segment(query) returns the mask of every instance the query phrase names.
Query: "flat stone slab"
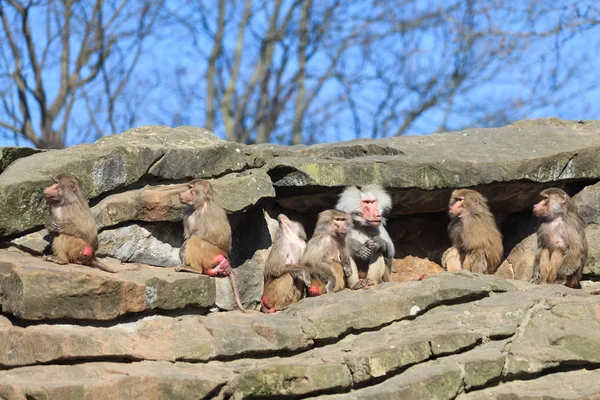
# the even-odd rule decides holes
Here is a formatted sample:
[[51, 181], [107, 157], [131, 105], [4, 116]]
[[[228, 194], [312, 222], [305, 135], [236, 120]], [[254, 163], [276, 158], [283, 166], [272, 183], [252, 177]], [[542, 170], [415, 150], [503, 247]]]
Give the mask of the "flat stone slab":
[[126, 364], [102, 362], [68, 366], [25, 367], [6, 371], [0, 371], [0, 398], [14, 400], [71, 399], [78, 400], [113, 399], [154, 399], [159, 400], [200, 399], [210, 397], [230, 376], [230, 371], [214, 366], [182, 364], [174, 364], [166, 362], [143, 362]]
[[536, 379], [525, 381], [508, 382], [500, 386], [464, 394], [457, 397], [457, 400], [495, 400], [508, 399], [514, 400], [547, 399], [557, 400], [586, 399], [592, 400], [598, 398], [600, 391], [600, 370], [596, 369], [590, 371], [586, 370], [556, 373]]
[[[16, 160], [0, 176], [0, 209], [4, 217], [0, 222], [0, 237], [10, 236], [41, 227], [47, 217], [47, 207], [42, 198], [42, 190], [56, 174], [68, 171], [79, 177], [84, 191], [91, 200], [105, 193], [139, 189], [138, 181], [149, 178], [174, 183], [197, 177], [216, 178], [223, 183], [223, 191], [217, 190], [225, 208], [232, 211], [244, 210], [261, 199], [274, 197], [277, 188], [277, 203], [287, 209], [313, 213], [332, 206], [344, 186], [378, 183], [388, 188], [394, 201], [391, 217], [406, 214], [444, 211], [452, 188], [477, 186], [490, 200], [491, 207], [506, 212], [527, 211], [538, 197], [542, 183], [600, 179], [600, 121], [566, 121], [550, 118], [530, 121], [521, 121], [501, 128], [475, 129], [424, 136], [399, 137], [375, 140], [362, 139], [339, 143], [288, 147], [269, 145], [250, 146], [221, 140], [202, 128], [153, 126], [136, 128], [118, 135], [107, 136], [94, 143], [40, 153]], [[104, 203], [97, 212], [101, 224], [112, 224], [125, 218], [174, 219], [177, 206], [153, 211], [146, 209], [155, 199], [134, 193], [112, 198], [114, 215]], [[132, 210], [130, 201], [135, 198], [138, 203]], [[168, 192], [160, 202], [169, 201]]]
[[[186, 315], [178, 317], [155, 316], [107, 327], [60, 325], [34, 325], [23, 328], [12, 325], [8, 319], [4, 319], [0, 332], [5, 348], [0, 350], [0, 366], [6, 367], [73, 359], [103, 360], [115, 357], [134, 360], [203, 361], [278, 354], [288, 351], [308, 350], [322, 341], [336, 340], [353, 331], [375, 328], [416, 315], [440, 304], [472, 300], [488, 296], [490, 292], [511, 290], [512, 286], [501, 279], [471, 275], [446, 275], [444, 280], [438, 275], [420, 282], [392, 283], [360, 292], [348, 290], [330, 295], [306, 299], [283, 312], [267, 315], [256, 311], [216, 313], [205, 316]], [[124, 276], [115, 285], [126, 283], [136, 288], [140, 287], [147, 291], [153, 278], [148, 271], [127, 271], [117, 274]], [[80, 301], [97, 314], [108, 311], [93, 308], [99, 301], [92, 297], [88, 302]], [[53, 310], [57, 310], [56, 301], [41, 301], [41, 297], [45, 292], [41, 291], [35, 302], [54, 304]], [[161, 300], [175, 302], [170, 296], [159, 296], [155, 303]], [[140, 311], [151, 307], [140, 303]], [[178, 293], [172, 287], [167, 293]], [[44, 346], [29, 345], [42, 342]], [[386, 307], [386, 312], [378, 311]]]
[[7, 250], [0, 250], [0, 301], [3, 313], [11, 314], [25, 320], [88, 320], [103, 321], [112, 320], [126, 314], [158, 309], [163, 310], [175, 310], [190, 307], [206, 309], [215, 305], [215, 279], [202, 275], [176, 272], [172, 269], [156, 268], [138, 264], [106, 263], [112, 267], [123, 271], [113, 274], [104, 272], [93, 268], [71, 264], [59, 265], [44, 261], [38, 258]]
[[[35, 399], [40, 398], [83, 399], [107, 396], [159, 399], [165, 398], [194, 399], [205, 396], [226, 399], [263, 398], [331, 398], [348, 399], [430, 398], [443, 399], [499, 393], [497, 399], [512, 385], [522, 384], [526, 393], [544, 393], [542, 385], [533, 385], [537, 379], [520, 382], [520, 378], [534, 378], [545, 372], [557, 377], [556, 386], [567, 381], [569, 374], [585, 371], [557, 372], [562, 368], [596, 369], [598, 363], [596, 349], [600, 348], [600, 296], [556, 285], [536, 285], [524, 283], [519, 289], [501, 278], [467, 273], [442, 273], [417, 281], [384, 284], [368, 290], [342, 292], [304, 300], [282, 312], [273, 314], [230, 312], [218, 312], [207, 315], [149, 316], [133, 321], [104, 327], [43, 324], [19, 326], [0, 316], [0, 389], [0, 398]], [[575, 392], [585, 395], [588, 389]]]

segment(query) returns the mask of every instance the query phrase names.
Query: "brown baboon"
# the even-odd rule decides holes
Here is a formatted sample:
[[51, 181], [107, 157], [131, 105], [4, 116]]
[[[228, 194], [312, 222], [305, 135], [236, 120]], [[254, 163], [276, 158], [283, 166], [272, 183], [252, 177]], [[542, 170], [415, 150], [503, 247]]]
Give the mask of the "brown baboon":
[[52, 255], [46, 255], [44, 259], [60, 264], [74, 263], [89, 266], [113, 273], [118, 271], [108, 267], [96, 259], [95, 254], [98, 247], [98, 229], [88, 204], [87, 200], [81, 191], [79, 183], [73, 175], [64, 173], [56, 176], [52, 185], [45, 188], [43, 194], [50, 207], [50, 218], [47, 228], [51, 237], [51, 243]]
[[261, 300], [261, 312], [270, 313], [284, 309], [290, 305], [299, 301], [305, 296], [305, 290], [311, 286], [311, 277], [307, 268], [299, 264], [306, 247], [306, 234], [301, 224], [288, 218], [281, 213], [278, 217], [279, 223], [279, 230], [266, 261], [264, 273], [265, 283], [264, 291]]
[[581, 277], [587, 256], [588, 248], [583, 221], [577, 213], [571, 199], [562, 189], [550, 188], [541, 192], [542, 200], [533, 206], [533, 212], [541, 221], [537, 232], [538, 252], [535, 258], [533, 270], [533, 281], [537, 283], [557, 283], [572, 287], [577, 286]]
[[494, 274], [500, 264], [503, 252], [502, 237], [497, 227], [493, 216], [489, 209], [486, 198], [476, 191], [468, 189], [459, 189], [452, 193], [449, 204], [449, 215], [451, 219], [448, 229], [449, 235], [453, 245], [442, 254], [442, 266], [449, 271], [463, 269], [473, 272], [488, 274]]
[[239, 309], [245, 312], [240, 300], [236, 282], [228, 258], [232, 243], [231, 229], [225, 210], [214, 202], [212, 187], [207, 180], [198, 179], [189, 183], [187, 190], [179, 194], [180, 202], [189, 206], [184, 215], [184, 236], [185, 240], [180, 251], [181, 266], [176, 267], [176, 271], [181, 271], [205, 274], [214, 277], [229, 277], [236, 303]]
[[[312, 277], [321, 281], [325, 284], [325, 293], [342, 290], [345, 286], [344, 275], [349, 277], [352, 271], [351, 258], [346, 245], [346, 236], [352, 225], [352, 218], [348, 213], [338, 210], [326, 210], [319, 214], [314, 233], [308, 244], [300, 263], [308, 268]], [[323, 293], [319, 290], [319, 285], [313, 280], [310, 291], [311, 296]], [[343, 276], [338, 275], [341, 267]]]

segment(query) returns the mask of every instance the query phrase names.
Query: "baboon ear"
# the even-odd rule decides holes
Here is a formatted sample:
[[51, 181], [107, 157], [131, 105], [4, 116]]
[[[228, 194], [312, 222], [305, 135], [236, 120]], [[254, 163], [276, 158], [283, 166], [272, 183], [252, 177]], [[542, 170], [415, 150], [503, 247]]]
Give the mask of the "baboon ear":
[[565, 204], [567, 200], [567, 196], [566, 194], [562, 196], [561, 201], [562, 204]]

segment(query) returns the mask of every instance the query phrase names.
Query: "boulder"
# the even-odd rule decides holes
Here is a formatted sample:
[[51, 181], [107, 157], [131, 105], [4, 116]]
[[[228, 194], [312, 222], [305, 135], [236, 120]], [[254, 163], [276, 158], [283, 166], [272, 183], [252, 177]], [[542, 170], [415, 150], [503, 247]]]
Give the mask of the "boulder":
[[390, 189], [394, 202], [391, 217], [407, 214], [438, 212], [444, 210], [451, 190], [456, 187], [475, 186], [489, 198], [492, 209], [514, 213], [528, 210], [537, 198], [540, 189], [551, 184], [600, 179], [600, 148], [599, 123], [594, 121], [580, 122], [545, 119], [519, 122], [501, 128], [468, 130], [427, 136], [403, 137], [376, 140], [362, 139], [335, 144], [286, 147], [269, 145], [249, 146], [223, 141], [204, 129], [187, 127], [170, 128], [161, 126], [136, 128], [119, 135], [106, 137], [91, 145], [81, 145], [58, 151], [48, 151], [17, 160], [0, 175], [0, 209], [5, 217], [0, 223], [0, 237], [20, 233], [42, 225], [47, 209], [41, 198], [41, 190], [56, 173], [68, 171], [80, 178], [85, 193], [93, 199], [105, 193], [139, 188], [139, 182], [152, 179], [179, 181], [195, 178], [215, 178], [237, 173], [227, 178], [239, 183], [240, 187], [228, 185], [225, 197], [232, 202], [231, 208], [239, 210], [249, 207], [258, 199], [273, 197], [273, 188], [278, 190], [277, 203], [284, 208], [305, 212], [315, 213], [334, 204], [338, 193], [347, 185], [361, 185], [376, 182]]
[[508, 256], [500, 266], [494, 275], [507, 279], [515, 279], [527, 281], [531, 280], [533, 275], [533, 267], [535, 256], [537, 252], [537, 234], [531, 234], [511, 250]]
[[437, 264], [431, 261], [412, 256], [409, 256], [401, 259], [394, 259], [392, 264], [391, 281], [399, 282], [403, 282], [420, 278], [424, 275], [439, 274], [445, 270]]
[[20, 158], [28, 157], [30, 155], [42, 152], [43, 150], [20, 146], [14, 146], [10, 147], [0, 147], [0, 174], [12, 163]]
[[[489, 199], [492, 208], [509, 212], [527, 211], [539, 196], [539, 192], [545, 183], [576, 179], [600, 179], [599, 147], [600, 143], [600, 123], [596, 121], [567, 121], [551, 118], [531, 121], [521, 121], [501, 128], [477, 129], [424, 136], [410, 136], [377, 140], [360, 139], [331, 145], [315, 145], [274, 158], [268, 164], [269, 172], [276, 189], [304, 187], [313, 188], [310, 203], [301, 196], [283, 196], [279, 201], [284, 207], [307, 212], [324, 203], [335, 204], [335, 197], [342, 186], [378, 183], [391, 189], [394, 205], [391, 216], [440, 211], [445, 209], [452, 188], [476, 186]], [[370, 144], [375, 144], [387, 152], [368, 153], [364, 148]], [[339, 188], [333, 191], [321, 188]]]
[[[166, 221], [181, 221], [184, 209], [188, 207], [181, 204], [177, 195], [188, 188], [186, 183], [170, 185], [146, 186], [142, 189], [132, 190], [111, 195], [101, 200], [92, 210], [99, 228], [109, 227], [131, 221], [157, 222]], [[229, 174], [218, 179], [209, 180], [214, 190], [214, 200], [229, 213], [241, 211], [256, 203], [262, 199], [275, 196], [275, 192], [268, 175], [262, 170], [250, 170], [245, 172]]]
[[19, 233], [42, 225], [47, 215], [47, 207], [42, 198], [42, 189], [52, 182], [53, 175], [69, 171], [80, 180], [84, 192], [92, 199], [104, 193], [129, 187], [144, 179], [152, 178], [176, 180], [186, 180], [197, 177], [211, 178], [234, 172], [259, 167], [264, 164], [250, 149], [242, 145], [221, 140], [205, 129], [189, 127], [172, 128], [161, 126], [135, 128], [118, 135], [104, 137], [92, 145], [84, 144], [61, 150], [53, 150], [31, 155], [13, 162], [0, 176], [0, 209], [4, 216], [0, 224], [0, 237]]
[[99, 229], [120, 224], [124, 222], [131, 221], [157, 222], [160, 221], [181, 221], [183, 210], [187, 207], [180, 203], [178, 194], [186, 189], [186, 184], [178, 184], [174, 185], [146, 186], [142, 189], [132, 190], [111, 195], [103, 199], [91, 209]]
[[159, 224], [132, 224], [118, 228], [105, 230], [98, 235], [99, 243], [98, 256], [103, 257], [112, 257], [127, 262], [143, 263], [156, 266], [173, 267], [181, 264], [179, 250], [183, 242], [183, 228], [181, 223]]
[[[65, 324], [38, 324], [25, 327], [14, 325], [9, 319], [0, 317], [0, 394], [7, 398], [42, 398], [46, 396], [74, 399], [129, 395], [152, 399], [172, 398], [189, 399], [205, 396], [221, 398], [350, 398], [363, 399], [414, 398], [498, 398], [521, 389], [531, 397], [549, 396], [547, 387], [537, 383], [538, 379], [553, 377], [548, 383], [560, 394], [575, 393], [587, 396], [597, 387], [579, 380], [579, 373], [593, 380], [600, 346], [599, 297], [557, 285], [531, 285], [525, 290], [518, 290], [501, 278], [460, 272], [438, 274], [419, 281], [383, 284], [367, 290], [349, 291], [304, 300], [277, 314], [219, 312], [208, 315], [152, 316], [105, 326], [77, 326]], [[570, 392], [560, 388], [574, 383], [585, 385]], [[387, 312], [379, 312], [378, 302], [387, 303]]]
[[140, 265], [121, 265], [108, 262], [109, 266], [121, 272], [112, 274], [85, 266], [67, 265], [59, 265], [26, 255], [0, 249], [0, 300], [3, 314], [10, 314], [25, 320], [95, 320], [100, 321], [111, 320], [130, 313], [137, 313], [152, 309], [173, 310], [191, 308], [205, 309], [213, 306], [215, 301], [215, 279], [202, 275], [183, 273], [177, 273], [170, 269], [161, 269]]
[[232, 372], [213, 366], [201, 365], [175, 364], [164, 362], [142, 362], [127, 364], [101, 362], [70, 366], [27, 367], [0, 372], [0, 397], [7, 399], [29, 399], [33, 400], [52, 399], [70, 399], [89, 400], [103, 398], [156, 399], [167, 399], [171, 400], [209, 397], [225, 383]]
[[586, 224], [600, 224], [600, 183], [596, 183], [595, 185], [587, 186], [583, 188], [580, 192], [576, 194], [573, 198], [577, 211]]
[[[583, 290], [528, 283], [536, 250], [536, 219], [530, 214], [542, 188], [559, 187], [571, 194], [585, 221], [590, 250], [585, 272], [592, 281], [598, 273], [599, 205], [600, 149], [600, 122], [547, 119], [518, 122], [507, 127], [378, 140], [365, 139], [309, 146], [245, 145], [223, 141], [202, 128], [143, 127], [66, 150], [0, 152], [0, 240], [0, 399], [96, 399], [101, 397], [158, 399], [327, 398], [492, 398], [593, 397], [598, 390], [593, 382], [600, 364], [600, 299], [598, 282], [582, 281]], [[277, 229], [277, 215], [282, 213], [303, 224], [310, 238], [319, 212], [333, 207], [345, 185], [381, 184], [390, 192], [393, 207], [386, 226], [396, 248], [392, 281], [366, 289], [307, 298], [274, 315], [256, 311], [262, 293], [264, 264]], [[211, 180], [215, 201], [227, 211], [233, 235], [230, 257], [246, 314], [235, 310], [229, 279], [173, 271], [182, 239], [182, 209], [177, 196], [195, 177]], [[42, 229], [48, 211], [41, 192], [55, 174], [66, 171], [78, 176], [100, 228], [100, 257], [119, 272], [111, 274], [85, 266], [52, 264], [39, 258], [49, 242], [47, 232]], [[441, 272], [440, 255], [449, 246], [447, 204], [452, 189], [466, 186], [484, 193], [502, 231], [507, 258], [495, 276]]]

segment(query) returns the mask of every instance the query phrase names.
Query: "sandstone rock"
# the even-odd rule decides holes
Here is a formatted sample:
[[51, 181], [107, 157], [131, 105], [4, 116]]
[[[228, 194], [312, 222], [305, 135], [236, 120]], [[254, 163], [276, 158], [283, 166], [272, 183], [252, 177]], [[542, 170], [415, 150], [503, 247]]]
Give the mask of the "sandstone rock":
[[31, 254], [39, 256], [43, 254], [46, 249], [49, 245], [50, 238], [47, 229], [42, 229], [42, 230], [25, 235], [17, 238], [11, 241], [11, 244], [22, 250]]
[[185, 207], [180, 203], [178, 195], [186, 188], [186, 184], [179, 184], [175, 185], [147, 186], [141, 189], [129, 191], [112, 195], [105, 198], [91, 209], [96, 219], [99, 229], [119, 224], [128, 221], [143, 221], [147, 222], [166, 221], [181, 221], [182, 217], [182, 213]]
[[275, 190], [268, 174], [263, 170], [250, 170], [239, 173], [233, 173], [224, 176], [211, 182], [213, 186], [215, 194], [215, 201], [225, 209], [230, 212], [236, 212], [244, 210], [263, 199], [275, 197]]
[[[317, 341], [331, 341], [358, 329], [371, 329], [412, 316], [437, 304], [471, 299], [488, 295], [490, 290], [501, 291], [510, 290], [510, 285], [499, 279], [460, 275], [433, 276], [421, 282], [391, 283], [360, 292], [347, 291], [321, 297], [318, 302], [306, 299], [283, 312], [268, 315], [253, 311], [243, 314], [239, 312], [213, 313], [205, 317], [189, 316], [171, 317], [155, 316], [107, 327], [93, 327], [65, 325], [36, 325], [23, 328], [14, 326], [6, 319], [0, 318], [0, 366], [10, 367], [64, 360], [102, 360], [120, 358], [129, 360], [204, 361], [250, 355], [266, 355], [289, 351], [308, 350]], [[348, 363], [356, 380], [362, 381], [397, 368], [472, 346], [485, 337], [495, 338], [513, 335], [526, 310], [534, 301], [528, 297], [506, 296], [503, 302], [484, 302], [478, 307], [464, 306], [471, 314], [458, 329], [455, 318], [450, 314], [444, 317], [444, 311], [424, 316], [423, 324], [407, 321], [368, 335], [351, 336], [327, 349], [318, 349], [314, 356]], [[162, 293], [159, 286], [155, 293], [159, 298], [146, 306], [150, 308], [159, 304], [161, 309], [173, 309], [164, 303], [176, 304], [178, 298], [186, 298], [182, 284]], [[398, 312], [378, 313], [368, 318], [358, 318], [366, 307], [377, 309], [377, 302], [384, 304], [391, 310], [398, 308]], [[138, 275], [139, 286], [154, 287], [140, 273], [146, 270], [123, 272], [115, 275], [128, 279]], [[199, 276], [207, 281], [213, 278]], [[84, 298], [77, 303], [86, 304]], [[111, 307], [104, 312], [115, 311]], [[184, 276], [195, 274], [177, 273]], [[347, 318], [351, 314], [357, 318]]]
[[493, 400], [510, 399], [519, 400], [542, 399], [593, 399], [597, 398], [600, 391], [600, 370], [594, 370], [590, 371], [584, 370], [579, 371], [563, 372], [555, 373], [535, 379], [524, 381], [508, 382], [496, 387], [488, 388], [481, 390], [459, 395], [456, 400]]
[[[600, 127], [595, 122], [581, 124], [553, 119], [518, 122], [501, 128], [487, 129], [470, 129], [460, 132], [385, 139], [376, 141], [361, 139], [330, 146], [324, 145], [314, 146], [270, 160], [268, 166], [275, 188], [314, 187], [313, 193], [320, 194], [319, 204], [335, 204], [336, 191], [324, 192], [322, 188], [340, 188], [347, 185], [363, 185], [375, 182], [391, 189], [404, 189], [398, 193], [392, 190], [394, 201], [393, 215], [442, 211], [446, 206], [452, 188], [496, 183], [478, 188], [489, 199], [492, 208], [510, 212], [528, 211], [539, 195], [540, 184], [574, 178], [600, 179], [600, 168], [597, 160], [600, 141], [596, 131]], [[282, 197], [279, 201], [284, 207], [314, 213], [314, 207], [299, 196], [291, 198]], [[357, 147], [371, 143], [387, 149], [389, 156], [383, 154], [358, 156]], [[343, 157], [328, 156], [327, 151], [333, 148]], [[535, 146], [541, 140], [545, 146]]]
[[574, 196], [573, 197], [574, 203], [579, 214], [583, 219], [586, 224], [600, 224], [600, 183], [586, 187]]
[[[178, 384], [176, 398], [187, 399], [206, 393], [219, 398], [310, 398], [327, 392], [319, 398], [430, 398], [453, 399], [459, 394], [505, 393], [505, 385], [496, 386], [499, 382], [546, 373], [556, 374], [557, 368], [578, 366], [594, 368], [598, 361], [600, 297], [557, 285], [528, 285], [526, 291], [517, 291], [501, 278], [460, 273], [432, 275], [421, 281], [385, 284], [369, 290], [342, 292], [301, 301], [285, 311], [271, 315], [254, 312], [213, 313], [207, 316], [152, 316], [104, 327], [57, 325], [14, 326], [10, 320], [0, 317], [0, 371], [0, 395], [13, 399], [23, 394], [37, 399], [42, 393], [67, 399], [76, 399], [113, 394], [100, 382], [109, 382], [123, 392], [150, 398], [170, 398], [174, 385]], [[152, 393], [145, 391], [138, 383], [157, 386]], [[387, 303], [387, 312], [380, 312], [376, 301]], [[58, 362], [76, 363], [72, 366], [51, 365]], [[352, 315], [360, 316], [364, 322], [359, 323]], [[120, 362], [105, 363], [106, 359]]]
[[[317, 212], [334, 204], [336, 196], [343, 186], [377, 182], [391, 189], [395, 205], [391, 216], [411, 213], [443, 211], [452, 188], [501, 182], [479, 188], [489, 198], [492, 208], [512, 212], [526, 211], [538, 196], [540, 184], [569, 179], [600, 179], [599, 154], [600, 141], [597, 124], [546, 119], [534, 121], [524, 121], [501, 128], [468, 130], [424, 137], [401, 137], [374, 141], [365, 139], [336, 144], [283, 148], [275, 146], [248, 146], [222, 141], [206, 130], [188, 127], [141, 127], [118, 135], [106, 137], [91, 145], [76, 146], [63, 150], [40, 153], [15, 162], [0, 177], [0, 209], [6, 217], [0, 223], [0, 236], [15, 234], [42, 225], [47, 209], [41, 198], [41, 189], [58, 172], [71, 171], [81, 180], [85, 192], [92, 198], [106, 192], [130, 186], [145, 176], [176, 180], [198, 177], [216, 177], [257, 168], [262, 170], [251, 172], [248, 182], [257, 181], [257, 185], [247, 185], [249, 192], [241, 198], [256, 198], [273, 196], [273, 186], [283, 189], [306, 187], [302, 196], [283, 190], [279, 202], [283, 207], [304, 212]], [[233, 206], [238, 209], [250, 206], [232, 196]], [[545, 146], [534, 146], [541, 139]], [[490, 157], [491, 148], [495, 157]]]
[[582, 290], [589, 291], [599, 291], [600, 293], [600, 282], [587, 280], [581, 280], [580, 283]]
[[533, 265], [536, 253], [537, 253], [537, 237], [535, 233], [526, 238], [520, 243], [513, 248], [504, 262], [500, 266], [494, 275], [507, 279], [514, 279], [527, 281], [531, 280], [533, 273]]
[[[238, 288], [240, 299], [245, 308], [254, 309], [259, 307], [264, 287], [264, 267], [266, 259], [268, 255], [268, 250], [258, 250], [252, 258], [240, 266], [234, 269], [234, 273]], [[234, 298], [230, 281], [228, 278], [217, 279], [216, 290], [216, 304], [220, 309], [227, 310], [233, 310], [237, 308]]]
[[467, 353], [453, 356], [413, 366], [401, 374], [393, 377], [380, 384], [354, 391], [348, 394], [315, 397], [321, 399], [339, 399], [343, 398], [356, 399], [388, 399], [392, 398], [421, 399], [453, 399], [462, 390], [484, 385], [488, 382], [498, 378], [501, 374], [504, 360], [506, 356], [501, 352], [497, 344], [493, 343]]
[[61, 150], [51, 150], [14, 161], [0, 176], [0, 208], [4, 217], [0, 223], [0, 237], [25, 231], [42, 225], [47, 216], [47, 206], [42, 200], [42, 188], [50, 183], [53, 176], [62, 172], [70, 172], [80, 180], [84, 192], [91, 198], [106, 192], [129, 186], [146, 177], [177, 180], [198, 177], [210, 178], [263, 165], [264, 161], [260, 160], [247, 147], [234, 143], [223, 141], [204, 129], [188, 127], [171, 128], [162, 126], [134, 128], [119, 135], [104, 137], [92, 145], [85, 144]]
[[4, 399], [36, 399], [92, 400], [102, 398], [164, 400], [195, 399], [208, 397], [230, 378], [231, 372], [214, 366], [182, 364], [174, 364], [163, 362], [142, 362], [127, 364], [101, 362], [70, 366], [26, 367], [0, 372], [0, 397]]
[[70, 264], [66, 265], [59, 265], [36, 258], [0, 249], [0, 301], [2, 305], [2, 311], [27, 320], [47, 320], [56, 319], [79, 320], [111, 320], [128, 313], [134, 313], [157, 308], [162, 309], [177, 309], [189, 307], [210, 307], [214, 304], [215, 296], [214, 279], [206, 276], [179, 273], [169, 270], [138, 266], [139, 271], [130, 271], [132, 266], [110, 264], [110, 266], [123, 271], [116, 274], [112, 274], [88, 267]]
[[572, 365], [577, 363], [584, 364], [596, 364], [600, 359], [600, 323], [598, 319], [600, 312], [600, 300], [593, 296], [582, 299], [546, 298], [540, 299], [529, 311], [529, 319], [512, 342], [509, 348], [510, 354], [506, 364], [504, 373], [508, 375], [533, 374], [558, 365]]
[[278, 397], [290, 395], [297, 396], [324, 390], [342, 390], [351, 386], [352, 380], [350, 371], [342, 365], [330, 364], [325, 364], [317, 360], [308, 360], [298, 364], [284, 363], [280, 367], [277, 363], [249, 370], [233, 380], [223, 389], [222, 395], [226, 398], [242, 399], [263, 396], [274, 396]]
[[133, 224], [118, 228], [103, 231], [98, 235], [99, 243], [98, 256], [103, 257], [113, 257], [124, 262], [132, 262], [143, 263], [158, 266], [171, 267], [181, 264], [179, 250], [183, 242], [183, 226], [177, 223], [159, 225], [149, 224], [140, 225]]
[[18, 159], [27, 157], [33, 154], [41, 153], [43, 150], [26, 147], [14, 146], [12, 147], [0, 147], [0, 174], [11, 164]]
[[[133, 190], [108, 196], [99, 202], [92, 210], [99, 228], [109, 227], [129, 221], [143, 221], [147, 222], [170, 221], [181, 222], [183, 211], [188, 207], [180, 203], [178, 195], [188, 187], [184, 184], [148, 186], [141, 189]], [[214, 200], [228, 212], [235, 212], [242, 211], [262, 199], [268, 197], [274, 197], [275, 193], [269, 177], [263, 170], [251, 170], [240, 173], [232, 173], [218, 179], [209, 180], [214, 190]]]
[[600, 276], [600, 225], [592, 224], [587, 226], [585, 230], [586, 234], [586, 238], [588, 243], [588, 255], [586, 263], [583, 272], [585, 274], [596, 276]]
[[392, 281], [401, 282], [417, 279], [424, 275], [429, 275], [444, 272], [444, 269], [437, 264], [426, 259], [422, 259], [417, 257], [409, 256], [402, 259], [393, 259], [391, 278]]
[[393, 282], [384, 283], [364, 291], [360, 296], [356, 296], [354, 291], [346, 290], [333, 294], [306, 299], [287, 308], [282, 312], [309, 320], [312, 323], [303, 328], [306, 333], [317, 339], [335, 338], [345, 332], [370, 328], [419, 314], [434, 304], [457, 301], [465, 297], [474, 298], [487, 295], [491, 291], [495, 292], [514, 291], [514, 286], [504, 280], [488, 276], [477, 276], [465, 271], [454, 274], [446, 273], [429, 276], [422, 281], [408, 282], [401, 285]]
[[247, 315], [236, 312], [226, 313], [214, 313], [205, 317], [189, 315], [178, 317], [150, 316], [136, 321], [105, 327], [64, 325], [35, 325], [24, 328], [13, 326], [5, 317], [0, 317], [0, 367], [13, 367], [61, 361], [94, 360], [98, 361], [108, 359], [180, 361], [196, 362], [235, 356], [241, 358], [247, 355], [258, 354], [266, 355], [283, 351], [292, 351], [309, 348], [314, 342], [301, 330], [301, 321], [284, 315], [266, 316], [257, 312]]
[[[535, 220], [529, 212], [541, 189], [555, 185], [572, 193], [600, 177], [600, 122], [573, 122], [550, 119], [520, 122], [503, 128], [469, 130], [438, 135], [368, 140], [310, 146], [244, 145], [222, 141], [201, 128], [143, 127], [103, 139], [94, 144], [35, 154], [12, 163], [0, 176], [0, 237], [5, 240], [0, 256], [0, 398], [32, 399], [141, 398], [309, 398], [313, 396], [347, 398], [499, 398], [506, 396], [594, 397], [594, 390], [562, 390], [585, 369], [596, 370], [600, 362], [600, 296], [593, 295], [596, 282], [583, 282], [584, 291], [556, 285], [539, 285], [499, 278], [529, 279], [535, 250]], [[302, 223], [310, 235], [318, 212], [333, 206], [343, 186], [377, 182], [387, 187], [395, 205], [386, 225], [397, 247], [394, 279], [411, 281], [305, 299], [283, 311], [270, 316], [251, 310], [261, 300], [264, 262], [281, 212]], [[229, 281], [144, 265], [178, 265], [178, 249], [182, 242], [181, 206], [176, 197], [186, 181], [199, 177], [212, 179], [216, 201], [228, 211], [234, 240], [230, 258], [247, 312], [209, 312], [209, 308], [234, 309]], [[47, 244], [46, 231], [35, 231], [48, 216], [40, 191], [56, 172], [70, 171], [80, 178], [101, 228], [102, 253], [133, 263], [104, 260], [120, 272], [112, 274], [76, 265], [57, 266], [23, 253], [39, 254]], [[438, 274], [441, 253], [448, 245], [446, 206], [451, 191], [457, 187], [471, 186], [486, 195], [504, 235], [508, 258], [496, 276], [482, 276], [463, 271]], [[586, 273], [596, 274], [598, 256], [598, 192], [597, 185], [588, 187], [573, 198], [586, 221], [590, 253]], [[545, 373], [554, 378], [550, 392], [536, 383]]]

